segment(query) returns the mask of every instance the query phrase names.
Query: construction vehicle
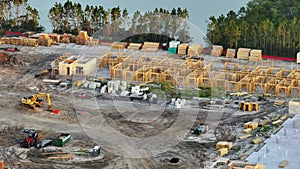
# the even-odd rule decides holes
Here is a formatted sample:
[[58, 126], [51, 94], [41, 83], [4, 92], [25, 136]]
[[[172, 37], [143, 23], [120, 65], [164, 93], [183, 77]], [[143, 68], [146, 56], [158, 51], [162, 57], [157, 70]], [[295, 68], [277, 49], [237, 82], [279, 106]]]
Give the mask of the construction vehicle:
[[52, 111], [52, 107], [50, 98], [50, 94], [48, 93], [44, 94], [41, 93], [37, 94], [36, 94], [32, 96], [27, 97], [23, 97], [21, 101], [23, 106], [29, 106], [33, 108], [35, 111], [36, 109], [36, 107], [41, 107], [43, 104], [43, 100], [39, 98], [42, 97], [43, 97], [47, 99], [48, 106], [47, 109], [48, 111]]
[[36, 146], [39, 142], [40, 140], [38, 135], [36, 131], [32, 129], [25, 129], [24, 128], [23, 133], [27, 133], [28, 135], [28, 137], [22, 141], [20, 145], [21, 145], [21, 147], [25, 148], [36, 147]]

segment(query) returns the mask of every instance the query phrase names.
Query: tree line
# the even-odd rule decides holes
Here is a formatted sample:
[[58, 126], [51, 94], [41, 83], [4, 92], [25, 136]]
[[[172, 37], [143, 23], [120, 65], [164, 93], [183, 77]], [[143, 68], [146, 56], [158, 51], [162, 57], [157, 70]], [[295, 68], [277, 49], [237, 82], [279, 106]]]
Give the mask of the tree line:
[[64, 3], [64, 4], [56, 2], [53, 7], [49, 10], [48, 17], [53, 27], [53, 32], [62, 33], [69, 33], [76, 34], [81, 30], [87, 31], [89, 35], [96, 34], [102, 39], [109, 40], [121, 40], [127, 37], [138, 34], [153, 33], [152, 37], [161, 34], [171, 37], [177, 37], [183, 41], [187, 42], [191, 40], [189, 35], [188, 22], [189, 14], [187, 9], [174, 8], [170, 11], [162, 8], [155, 8], [154, 11], [148, 11], [142, 14], [140, 11], [136, 11], [130, 16], [126, 8], [122, 9], [119, 6], [106, 9], [102, 6], [87, 5], [84, 7], [79, 3], [74, 3], [69, 0]]
[[0, 0], [0, 27], [2, 30], [19, 31], [23, 32], [25, 31], [29, 31], [42, 32], [45, 28], [39, 24], [39, 13], [37, 9], [32, 7], [28, 4], [28, 0]]
[[245, 47], [249, 48], [262, 49], [264, 54], [282, 56], [295, 57], [296, 53], [300, 51], [300, 0], [250, 0], [246, 7], [241, 7], [238, 12], [229, 11], [226, 16], [222, 15], [218, 17], [211, 16], [209, 19], [207, 29], [207, 38], [214, 44], [218, 44], [222, 45], [226, 48], [234, 48]]

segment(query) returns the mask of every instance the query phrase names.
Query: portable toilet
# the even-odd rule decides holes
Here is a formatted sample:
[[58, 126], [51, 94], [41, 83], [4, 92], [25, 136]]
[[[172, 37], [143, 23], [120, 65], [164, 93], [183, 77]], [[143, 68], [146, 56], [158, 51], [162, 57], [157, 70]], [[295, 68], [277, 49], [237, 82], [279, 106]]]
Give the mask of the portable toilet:
[[180, 43], [180, 41], [170, 41], [169, 44], [168, 53], [171, 54], [177, 54], [177, 48]]
[[297, 64], [300, 63], [300, 52], [298, 52], [297, 55]]

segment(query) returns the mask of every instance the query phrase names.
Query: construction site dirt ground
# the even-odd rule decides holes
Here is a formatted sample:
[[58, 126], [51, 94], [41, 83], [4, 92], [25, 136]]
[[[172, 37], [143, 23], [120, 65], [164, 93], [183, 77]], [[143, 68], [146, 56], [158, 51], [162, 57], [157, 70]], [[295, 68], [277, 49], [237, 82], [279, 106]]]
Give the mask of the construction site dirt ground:
[[[51, 98], [53, 109], [59, 109], [62, 113], [56, 114], [46, 111], [44, 107], [39, 108], [37, 112], [27, 108], [21, 108], [21, 97], [33, 95], [39, 88], [42, 93], [46, 87], [42, 82], [42, 79], [34, 78], [34, 74], [49, 67], [49, 65], [53, 59], [67, 52], [74, 53], [82, 53], [83, 47], [79, 48], [70, 44], [70, 46], [39, 47], [35, 48], [26, 47], [22, 47], [20, 52], [12, 53], [18, 60], [16, 65], [7, 64], [1, 65], [0, 84], [0, 124], [3, 128], [0, 132], [1, 139], [0, 146], [0, 160], [3, 159], [5, 163], [13, 168], [71, 168], [75, 169], [86, 168], [104, 168], [108, 169], [123, 168], [187, 168], [205, 168], [209, 161], [217, 157], [215, 149], [216, 141], [214, 132], [210, 131], [207, 136], [201, 143], [192, 141], [181, 141], [170, 149], [154, 156], [150, 156], [146, 158], [134, 158], [124, 157], [113, 152], [109, 149], [101, 149], [101, 156], [98, 158], [78, 158], [68, 161], [52, 161], [29, 157], [23, 154], [29, 150], [20, 148], [18, 142], [26, 136], [19, 131], [24, 128], [31, 128], [40, 131], [42, 138], [55, 137], [59, 133], [69, 133], [73, 136], [71, 140], [63, 149], [70, 152], [74, 150], [87, 149], [91, 148], [96, 144], [84, 130], [78, 118], [79, 113], [74, 106], [74, 93], [68, 92], [63, 93], [56, 90], [51, 90]], [[218, 109], [210, 111], [187, 105], [181, 110], [166, 108], [153, 123], [146, 123], [134, 120], [134, 114], [139, 112], [127, 112], [121, 115], [115, 105], [114, 101], [103, 97], [97, 97], [97, 107], [89, 107], [89, 112], [81, 112], [84, 113], [101, 112], [103, 117], [113, 128], [130, 137], [145, 138], [152, 135], [156, 135], [169, 128], [178, 116], [178, 111], [196, 111], [196, 116], [188, 117], [194, 120], [194, 125], [206, 119], [210, 113], [218, 113]], [[248, 114], [235, 117], [232, 110], [224, 111], [220, 120], [219, 127], [225, 124], [234, 130], [243, 123], [265, 115], [270, 112], [277, 110], [266, 103], [262, 111], [252, 116]], [[94, 97], [89, 98], [85, 98], [82, 103], [94, 102]], [[126, 108], [126, 101], [121, 100], [119, 106]], [[137, 106], [147, 108], [146, 103], [136, 103]], [[178, 158], [180, 162], [174, 163], [169, 161], [173, 158]], [[104, 53], [107, 47], [100, 50]], [[150, 118], [147, 115], [142, 118]], [[113, 135], [110, 139], [116, 139]]]

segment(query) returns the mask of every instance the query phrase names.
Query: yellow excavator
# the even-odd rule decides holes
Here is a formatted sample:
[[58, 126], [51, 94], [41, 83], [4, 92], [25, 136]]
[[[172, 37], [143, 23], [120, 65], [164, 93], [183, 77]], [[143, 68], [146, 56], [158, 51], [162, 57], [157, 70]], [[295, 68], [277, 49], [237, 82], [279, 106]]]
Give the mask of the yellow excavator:
[[23, 106], [29, 106], [33, 108], [35, 111], [37, 106], [39, 107], [43, 105], [43, 100], [39, 98], [43, 97], [46, 98], [48, 106], [47, 109], [48, 111], [52, 111], [52, 107], [50, 98], [50, 94], [49, 93], [43, 94], [44, 93], [40, 93], [27, 97], [23, 97], [21, 101]]

